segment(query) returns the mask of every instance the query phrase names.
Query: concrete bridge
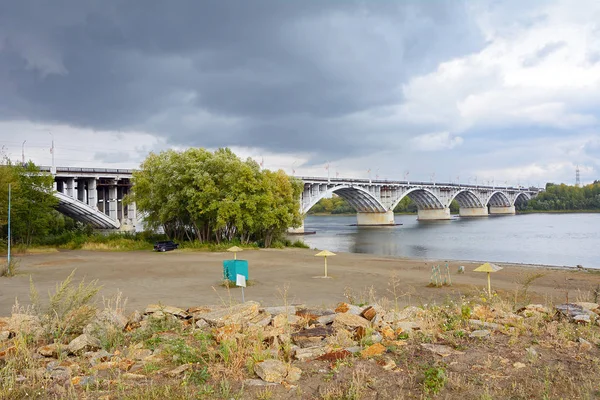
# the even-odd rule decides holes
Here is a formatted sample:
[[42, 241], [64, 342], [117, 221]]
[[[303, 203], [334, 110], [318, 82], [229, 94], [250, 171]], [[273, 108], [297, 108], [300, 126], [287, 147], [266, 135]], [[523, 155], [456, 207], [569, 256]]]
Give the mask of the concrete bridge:
[[[537, 195], [541, 189], [532, 188], [468, 185], [444, 183], [308, 177], [297, 177], [305, 183], [301, 201], [301, 211], [304, 215], [321, 199], [335, 194], [347, 200], [357, 212], [357, 224], [369, 226], [376, 225], [394, 225], [393, 210], [405, 196], [409, 196], [418, 207], [418, 220], [439, 220], [450, 219], [450, 204], [455, 199], [460, 206], [459, 213], [461, 217], [482, 217], [490, 215], [508, 215], [515, 214], [515, 205], [528, 200]], [[53, 173], [55, 181], [55, 195], [59, 201], [59, 211], [79, 221], [86, 222], [99, 229], [135, 230], [139, 225], [135, 204], [123, 205], [123, 199], [131, 191], [133, 170], [125, 169], [84, 168], [70, 167], [41, 167], [42, 171]], [[303, 232], [303, 226], [293, 231]]]

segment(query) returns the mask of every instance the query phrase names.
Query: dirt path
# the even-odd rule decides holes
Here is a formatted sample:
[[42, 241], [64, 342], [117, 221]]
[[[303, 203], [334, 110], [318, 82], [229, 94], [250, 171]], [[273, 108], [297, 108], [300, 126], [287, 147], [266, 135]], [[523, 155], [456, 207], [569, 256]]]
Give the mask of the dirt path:
[[[28, 304], [30, 274], [42, 298], [73, 270], [77, 268], [76, 279], [97, 280], [103, 286], [102, 295], [111, 296], [120, 290], [128, 300], [128, 310], [143, 309], [147, 304], [159, 302], [182, 307], [229, 302], [229, 295], [236, 301], [241, 301], [241, 291], [237, 288], [228, 291], [219, 285], [222, 274], [222, 259], [232, 258], [230, 253], [187, 252], [175, 251], [166, 253], [140, 252], [111, 252], [66, 251], [57, 253], [20, 256], [20, 274], [13, 278], [0, 278], [0, 315], [8, 315], [17, 297], [22, 304]], [[483, 289], [486, 284], [485, 274], [471, 272], [479, 263], [450, 262], [450, 267], [453, 286], [441, 288], [428, 288], [432, 265], [440, 262], [412, 260], [357, 254], [340, 254], [329, 259], [329, 273], [333, 279], [318, 279], [312, 278], [323, 274], [323, 259], [314, 257], [313, 250], [286, 249], [246, 251], [238, 255], [249, 261], [250, 279], [256, 283], [246, 289], [246, 299], [256, 300], [266, 305], [283, 303], [282, 294], [287, 289], [287, 298], [290, 303], [300, 303], [316, 306], [330, 306], [346, 299], [344, 292], [352, 291], [359, 301], [372, 287], [377, 296], [393, 297], [390, 292], [392, 277], [396, 279], [401, 302], [416, 304], [438, 301]], [[540, 272], [543, 276], [534, 280], [529, 290], [535, 302], [564, 302], [568, 293], [570, 300], [590, 298], [591, 294], [600, 284], [600, 273], [536, 268], [502, 264], [506, 268], [492, 276], [493, 287], [505, 295], [513, 296], [527, 278]], [[466, 274], [457, 274], [458, 265], [465, 265]]]

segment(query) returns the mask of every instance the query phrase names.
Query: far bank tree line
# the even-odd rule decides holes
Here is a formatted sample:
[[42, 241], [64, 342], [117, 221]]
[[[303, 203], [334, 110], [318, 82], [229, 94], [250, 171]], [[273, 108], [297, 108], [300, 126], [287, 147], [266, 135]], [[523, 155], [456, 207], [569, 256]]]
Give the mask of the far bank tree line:
[[[521, 203], [516, 205], [518, 211], [600, 211], [600, 180], [593, 183], [582, 187], [578, 187], [569, 185], [548, 183], [544, 192], [527, 202]], [[309, 214], [343, 214], [356, 212], [344, 198], [336, 196], [331, 197], [333, 198], [321, 199], [309, 212]], [[406, 195], [394, 209], [394, 213], [417, 213], [417, 205]], [[459, 209], [459, 204], [454, 200], [450, 206], [451, 213], [458, 213]]]
[[299, 201], [303, 187], [302, 182], [280, 171], [261, 170], [260, 166], [252, 159], [242, 160], [229, 149], [219, 149], [214, 153], [197, 147], [180, 152], [169, 150], [157, 154], [151, 153], [133, 175], [133, 193], [126, 201], [135, 201], [139, 213], [144, 217], [147, 227], [151, 229], [161, 229], [172, 239], [215, 243], [238, 241], [243, 244], [254, 243], [268, 247], [292, 226], [299, 226], [303, 220], [299, 210]]

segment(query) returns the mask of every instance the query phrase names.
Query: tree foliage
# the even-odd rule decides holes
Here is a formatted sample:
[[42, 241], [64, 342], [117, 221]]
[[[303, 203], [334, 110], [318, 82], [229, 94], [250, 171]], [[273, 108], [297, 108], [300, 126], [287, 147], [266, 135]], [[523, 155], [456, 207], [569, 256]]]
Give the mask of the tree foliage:
[[309, 210], [308, 214], [353, 214], [357, 212], [345, 199], [334, 194], [331, 198], [323, 198]]
[[8, 207], [8, 184], [11, 183], [11, 234], [14, 242], [29, 246], [37, 239], [48, 235], [55, 227], [57, 213], [53, 210], [58, 201], [52, 194], [53, 188], [53, 177], [49, 174], [42, 173], [31, 161], [23, 165], [11, 163], [9, 159], [4, 159], [0, 171], [0, 222], [3, 227], [3, 236], [7, 237]]
[[600, 210], [600, 182], [596, 181], [594, 183], [581, 187], [572, 186], [563, 184], [558, 185], [551, 183], [547, 183], [545, 191], [539, 194], [522, 207], [527, 210], [544, 211], [567, 211], [590, 210]]
[[269, 247], [273, 240], [292, 226], [299, 226], [302, 221], [299, 209], [299, 200], [303, 189], [301, 181], [288, 177], [283, 171], [261, 171], [259, 165], [251, 159], [243, 161], [228, 149], [220, 149], [214, 152], [194, 148], [181, 152], [171, 150], [158, 153], [151, 153], [133, 175], [133, 192], [126, 201], [136, 201], [137, 209], [143, 214], [148, 227], [153, 229], [162, 228], [169, 237], [181, 240], [213, 241], [217, 242], [237, 240], [246, 243], [257, 241]]

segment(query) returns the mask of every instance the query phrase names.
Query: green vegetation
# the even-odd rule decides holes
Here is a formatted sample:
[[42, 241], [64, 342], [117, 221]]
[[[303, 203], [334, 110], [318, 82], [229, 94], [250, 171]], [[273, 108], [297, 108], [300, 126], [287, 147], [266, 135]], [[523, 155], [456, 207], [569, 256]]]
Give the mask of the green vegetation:
[[546, 190], [525, 204], [517, 204], [517, 210], [522, 211], [561, 211], [565, 212], [574, 211], [600, 211], [600, 180], [593, 183], [582, 187], [571, 186], [563, 184], [557, 185], [549, 182], [546, 186]]
[[302, 223], [298, 204], [303, 183], [287, 176], [283, 171], [274, 172], [260, 169], [259, 165], [251, 159], [243, 161], [228, 149], [220, 149], [214, 152], [195, 148], [180, 152], [170, 150], [157, 154], [151, 153], [142, 164], [139, 171], [133, 173], [133, 193], [127, 201], [135, 201], [139, 212], [146, 214], [145, 221], [150, 229], [162, 228], [168, 237], [181, 241], [220, 242], [238, 240], [243, 244], [255, 242], [269, 248], [272, 242], [283, 235], [289, 226], [298, 226]]

